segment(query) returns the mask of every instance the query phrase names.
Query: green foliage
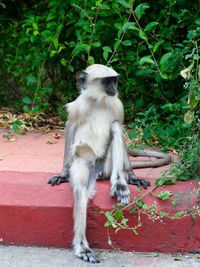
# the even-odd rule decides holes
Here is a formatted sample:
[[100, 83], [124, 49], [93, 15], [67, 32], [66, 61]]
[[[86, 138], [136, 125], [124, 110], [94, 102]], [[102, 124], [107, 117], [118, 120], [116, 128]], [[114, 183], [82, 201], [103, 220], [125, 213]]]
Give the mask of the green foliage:
[[[162, 221], [166, 219], [166, 218], [172, 220], [177, 220], [182, 219], [186, 217], [191, 217], [196, 220], [200, 215], [200, 209], [198, 205], [192, 207], [185, 210], [180, 211], [171, 215], [167, 212], [160, 211], [157, 207], [157, 203], [155, 200], [151, 206], [149, 206], [144, 202], [146, 196], [151, 194], [157, 198], [161, 201], [172, 200], [171, 205], [177, 205], [177, 201], [181, 200], [185, 202], [185, 199], [190, 199], [192, 198], [199, 199], [200, 187], [196, 188], [187, 196], [185, 195], [182, 197], [177, 194], [173, 195], [170, 191], [166, 190], [161, 191], [156, 195], [152, 192], [158, 187], [157, 185], [151, 189], [144, 194], [138, 188], [138, 193], [132, 200], [130, 204], [126, 206], [122, 206], [121, 204], [117, 203], [117, 205], [112, 205], [113, 209], [110, 211], [100, 211], [100, 214], [103, 214], [107, 220], [104, 226], [107, 228], [108, 238], [108, 244], [113, 246], [109, 233], [110, 228], [114, 228], [116, 233], [122, 229], [131, 230], [136, 235], [140, 234], [136, 230], [142, 226], [142, 215], [148, 217], [148, 219], [154, 222], [157, 221]], [[128, 220], [126, 217], [128, 211], [131, 214], [136, 218], [136, 222], [134, 225], [130, 225]], [[151, 257], [156, 257], [157, 255], [156, 253], [152, 253]]]
[[[94, 63], [112, 64], [115, 69], [121, 73], [120, 94], [126, 108], [126, 118], [132, 119], [138, 111], [143, 112], [153, 105], [159, 106], [168, 103], [176, 103], [182, 97], [187, 94], [187, 89], [183, 92], [182, 87], [183, 81], [177, 76], [191, 57], [183, 58], [188, 51], [188, 43], [192, 42], [198, 33], [199, 22], [198, 17], [198, 3], [191, 3], [187, 1], [157, 1], [156, 7], [153, 0], [147, 2], [122, 0], [114, 1], [78, 1], [44, 0], [42, 1], [23, 1], [17, 4], [13, 1], [9, 5], [2, 3], [2, 12], [0, 25], [2, 34], [0, 53], [3, 60], [3, 70], [1, 76], [1, 87], [0, 104], [15, 104], [26, 112], [48, 110], [55, 110], [62, 103], [70, 101], [78, 95], [75, 82], [75, 74], [86, 67], [86, 65]], [[29, 99], [28, 103], [24, 102], [25, 97]], [[161, 112], [161, 116], [166, 116], [165, 112]]]
[[[1, 40], [0, 55], [2, 59], [0, 78], [0, 106], [13, 105], [27, 113], [33, 114], [44, 111], [55, 112], [61, 112], [61, 118], [64, 118], [61, 106], [65, 103], [74, 100], [78, 93], [75, 80], [76, 75], [89, 64], [98, 63], [111, 65], [121, 74], [119, 84], [120, 97], [125, 105], [125, 118], [130, 122], [130, 126], [134, 133], [130, 134], [132, 140], [137, 134], [144, 143], [152, 142], [162, 145], [165, 151], [170, 147], [180, 149], [184, 143], [185, 137], [196, 135], [199, 143], [199, 134], [197, 130], [199, 126], [200, 89], [199, 80], [199, 50], [200, 24], [198, 8], [198, 2], [184, 0], [172, 1], [156, 1], [151, 0], [147, 2], [128, 0], [105, 1], [99, 0], [72, 1], [52, 0], [33, 1], [18, 1], [2, 2], [0, 6], [1, 11], [0, 20]], [[18, 131], [19, 124], [15, 123], [14, 130]]]

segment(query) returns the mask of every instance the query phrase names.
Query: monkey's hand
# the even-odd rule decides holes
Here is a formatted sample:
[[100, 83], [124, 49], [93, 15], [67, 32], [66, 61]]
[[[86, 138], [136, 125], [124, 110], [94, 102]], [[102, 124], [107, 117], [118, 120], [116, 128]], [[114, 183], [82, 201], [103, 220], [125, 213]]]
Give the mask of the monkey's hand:
[[141, 187], [143, 186], [146, 190], [148, 186], [152, 186], [151, 185], [150, 181], [146, 179], [142, 179], [132, 178], [129, 177], [127, 182], [129, 183], [127, 184], [138, 185], [136, 186]]
[[63, 176], [57, 175], [53, 176], [48, 180], [48, 184], [52, 184], [50, 185], [52, 186], [56, 185], [54, 184], [59, 185], [60, 183], [69, 182], [69, 173], [66, 174], [66, 175], [62, 177]]

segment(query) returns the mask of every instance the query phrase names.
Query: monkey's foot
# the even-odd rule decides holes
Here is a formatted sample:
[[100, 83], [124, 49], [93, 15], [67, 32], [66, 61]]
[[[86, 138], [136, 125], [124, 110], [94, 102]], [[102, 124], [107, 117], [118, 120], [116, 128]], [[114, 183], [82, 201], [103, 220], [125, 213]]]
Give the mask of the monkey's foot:
[[81, 243], [77, 245], [74, 246], [75, 255], [84, 261], [94, 263], [99, 263], [100, 261], [98, 255], [89, 248], [86, 242], [82, 241], [81, 242]]
[[130, 200], [130, 192], [128, 188], [128, 185], [119, 183], [116, 184], [111, 187], [110, 196], [112, 199], [115, 195], [116, 193], [117, 197], [117, 201], [121, 203], [123, 205], [128, 205]]
[[98, 256], [95, 252], [91, 251], [89, 252], [83, 252], [78, 255], [77, 256], [84, 261], [92, 263], [99, 263], [100, 261]]
[[67, 174], [63, 177], [62, 177], [58, 175], [53, 176], [48, 180], [48, 184], [52, 184], [50, 185], [53, 186], [56, 184], [59, 185], [60, 183], [69, 182], [69, 174]]
[[149, 180], [145, 179], [130, 178], [128, 178], [128, 183], [134, 185], [138, 185], [136, 186], [141, 187], [143, 186], [146, 190], [148, 186], [151, 186], [151, 184]]

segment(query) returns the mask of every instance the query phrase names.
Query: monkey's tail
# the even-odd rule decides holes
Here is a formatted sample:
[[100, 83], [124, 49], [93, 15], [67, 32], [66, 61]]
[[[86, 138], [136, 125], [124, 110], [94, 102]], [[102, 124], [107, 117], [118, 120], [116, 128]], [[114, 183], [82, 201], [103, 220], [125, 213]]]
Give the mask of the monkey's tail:
[[132, 149], [128, 149], [128, 154], [134, 157], [138, 156], [147, 157], [151, 157], [158, 158], [158, 160], [154, 161], [148, 161], [136, 162], [132, 162], [131, 165], [133, 169], [139, 168], [156, 167], [167, 165], [171, 162], [172, 162], [171, 156], [167, 154], [160, 152], [156, 151], [144, 150]]

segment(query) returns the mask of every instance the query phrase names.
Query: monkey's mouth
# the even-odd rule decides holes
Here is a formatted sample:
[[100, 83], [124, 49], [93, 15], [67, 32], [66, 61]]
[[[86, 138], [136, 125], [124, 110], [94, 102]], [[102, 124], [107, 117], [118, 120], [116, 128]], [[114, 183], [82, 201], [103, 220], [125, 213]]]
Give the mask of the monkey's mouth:
[[106, 93], [110, 96], [115, 96], [117, 92], [115, 89], [111, 89], [113, 90], [108, 90]]

